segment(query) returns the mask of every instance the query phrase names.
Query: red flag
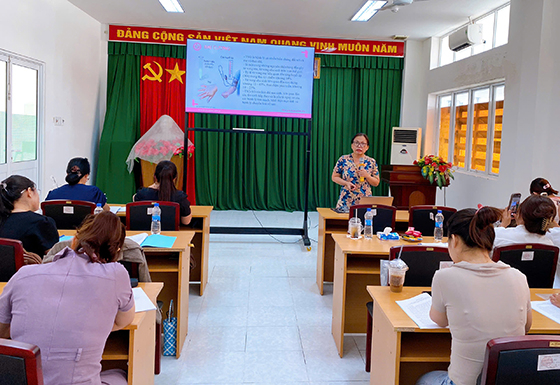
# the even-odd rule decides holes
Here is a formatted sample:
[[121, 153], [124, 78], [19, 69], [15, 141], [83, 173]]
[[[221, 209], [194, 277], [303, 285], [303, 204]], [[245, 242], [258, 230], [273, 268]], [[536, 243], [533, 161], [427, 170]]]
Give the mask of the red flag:
[[[140, 129], [141, 135], [147, 132], [156, 121], [164, 114], [171, 116], [183, 131], [185, 127], [185, 59], [141, 56], [140, 115]], [[195, 189], [194, 158], [190, 158], [187, 163], [188, 176], [186, 192], [192, 205], [196, 204]], [[194, 145], [194, 132], [190, 131], [188, 136]]]

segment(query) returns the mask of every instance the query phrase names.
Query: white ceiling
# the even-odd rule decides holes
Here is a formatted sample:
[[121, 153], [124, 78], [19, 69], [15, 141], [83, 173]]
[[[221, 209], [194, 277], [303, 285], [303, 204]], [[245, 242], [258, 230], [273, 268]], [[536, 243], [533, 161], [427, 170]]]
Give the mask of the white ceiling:
[[379, 12], [368, 22], [350, 22], [350, 19], [366, 0], [228, 0], [179, 0], [185, 10], [184, 14], [166, 13], [157, 0], [68, 0], [73, 4], [101, 23], [112, 24], [167, 27], [200, 30], [233, 32], [261, 33], [294, 36], [366, 39], [389, 39], [394, 35], [406, 35], [413, 39], [422, 40], [432, 36], [441, 34], [467, 22], [469, 16], [479, 16], [507, 2], [507, 0], [433, 0], [417, 2], [402, 8], [397, 14], [389, 11]]

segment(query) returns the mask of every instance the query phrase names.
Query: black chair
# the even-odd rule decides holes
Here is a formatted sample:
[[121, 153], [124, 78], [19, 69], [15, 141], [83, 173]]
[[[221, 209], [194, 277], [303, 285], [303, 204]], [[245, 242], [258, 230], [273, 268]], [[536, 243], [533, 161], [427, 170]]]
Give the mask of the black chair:
[[65, 229], [73, 230], [77, 228], [88, 214], [93, 214], [97, 205], [91, 202], [76, 200], [49, 200], [41, 203], [41, 208], [44, 215], [54, 219], [58, 230]]
[[392, 206], [380, 205], [373, 204], [371, 205], [357, 205], [351, 206], [349, 213], [349, 219], [356, 216], [356, 209], [357, 211], [357, 216], [360, 218], [362, 225], [365, 225], [364, 216], [368, 208], [375, 210], [375, 214], [373, 218], [373, 229], [374, 235], [379, 231], [383, 231], [387, 227], [395, 228], [396, 211], [396, 207]]
[[519, 270], [526, 275], [529, 287], [532, 288], [552, 288], [554, 281], [556, 271], [559, 252], [559, 248], [555, 246], [536, 244], [517, 244], [503, 247], [498, 247], [494, 249], [492, 257], [493, 261], [501, 261]]
[[[433, 277], [435, 273], [440, 267], [440, 263], [452, 261], [447, 248], [442, 247], [414, 246], [399, 246], [391, 247], [388, 259], [392, 260], [398, 257], [400, 252], [400, 258], [408, 265], [409, 269], [406, 273], [405, 280], [405, 286], [431, 286]], [[371, 360], [371, 349], [373, 309], [373, 301], [366, 304], [368, 313], [367, 313], [366, 356], [366, 372], [370, 372]]]
[[560, 385], [560, 370], [554, 365], [550, 365], [552, 360], [548, 361], [546, 355], [560, 355], [560, 336], [544, 335], [525, 335], [517, 337], [505, 337], [493, 339], [488, 342], [481, 379], [481, 385], [524, 385], [528, 384], [549, 385]]
[[44, 385], [43, 378], [40, 351], [37, 346], [8, 339], [0, 339], [0, 385]]
[[[425, 236], [433, 236], [435, 224], [435, 216], [438, 210], [441, 210], [444, 217], [444, 234], [447, 234], [447, 222], [449, 219], [457, 210], [454, 208], [443, 206], [418, 205], [410, 207], [409, 212], [409, 227], [414, 227], [414, 229], [421, 232]], [[433, 218], [432, 220], [431, 214], [433, 214]]]
[[0, 282], [7, 282], [24, 264], [24, 250], [21, 242], [22, 241], [4, 238], [0, 238]]
[[180, 208], [179, 204], [174, 202], [154, 201], [141, 201], [139, 202], [127, 203], [126, 208], [126, 224], [127, 230], [150, 230], [152, 221], [151, 214], [151, 210], [155, 203], [159, 203], [161, 211], [161, 231], [178, 231], [180, 223]]

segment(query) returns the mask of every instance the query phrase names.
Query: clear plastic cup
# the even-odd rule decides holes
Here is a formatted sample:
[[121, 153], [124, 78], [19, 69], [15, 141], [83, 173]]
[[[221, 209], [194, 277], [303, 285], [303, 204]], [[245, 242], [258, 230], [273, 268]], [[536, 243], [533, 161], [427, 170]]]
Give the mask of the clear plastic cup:
[[398, 258], [389, 262], [389, 284], [391, 292], [401, 292], [404, 285], [405, 278], [406, 272], [409, 269], [405, 262]]

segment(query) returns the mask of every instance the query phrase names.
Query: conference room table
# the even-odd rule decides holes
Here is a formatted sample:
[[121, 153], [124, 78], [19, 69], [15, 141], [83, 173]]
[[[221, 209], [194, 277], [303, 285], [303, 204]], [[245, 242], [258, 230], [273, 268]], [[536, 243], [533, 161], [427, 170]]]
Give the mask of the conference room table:
[[[323, 291], [324, 282], [333, 282], [334, 272], [334, 258], [335, 246], [332, 234], [347, 234], [349, 215], [348, 213], [338, 213], [329, 208], [316, 208], [319, 215], [318, 232], [317, 259], [317, 284], [320, 294], [323, 295]], [[396, 215], [396, 225], [407, 226], [409, 219], [409, 212], [406, 210], [397, 210]]]
[[[107, 340], [102, 357], [102, 364], [103, 370], [115, 368], [120, 368], [128, 372], [128, 385], [154, 385], [155, 337], [155, 311], [149, 311], [136, 313], [132, 323], [118, 331], [111, 332]], [[159, 282], [154, 282], [150, 283], [139, 283], [138, 287], [142, 288], [152, 302], [156, 305], [156, 299], [163, 287], [163, 283]], [[7, 282], [0, 283], [0, 294], [1, 294]]]
[[[433, 370], [447, 370], [450, 361], [451, 345], [451, 336], [448, 328], [432, 329], [420, 329], [416, 324], [400, 307], [395, 301], [409, 299], [431, 288], [427, 287], [404, 287], [402, 293], [392, 293], [388, 287], [374, 286], [368, 286], [367, 290], [374, 302], [373, 311], [373, 319], [370, 382], [371, 385], [414, 385], [418, 378], [423, 374]], [[532, 315], [532, 326], [528, 334], [560, 334], [560, 325], [540, 313], [533, 310]], [[536, 294], [549, 294], [559, 292], [559, 289], [531, 289], [531, 301], [544, 300]]]
[[[145, 254], [151, 278], [153, 282], [163, 282], [164, 286], [157, 298], [158, 300], [163, 302], [163, 314], [164, 318], [169, 307], [170, 300], [173, 299], [175, 314], [177, 318], [177, 334], [176, 357], [179, 358], [183, 346], [188, 332], [188, 316], [189, 282], [190, 257], [191, 241], [196, 233], [194, 231], [162, 231], [161, 235], [177, 237], [171, 248], [164, 248], [144, 247], [143, 250]], [[74, 236], [76, 230], [59, 230], [59, 234], [63, 235]], [[144, 231], [129, 231], [127, 231], [127, 236], [148, 232]]]
[[[343, 357], [343, 349], [344, 333], [366, 333], [367, 327], [367, 315], [366, 304], [371, 300], [365, 288], [369, 285], [380, 285], [380, 259], [388, 259], [390, 248], [394, 246], [407, 245], [418, 245], [418, 243], [413, 243], [402, 240], [383, 241], [375, 237], [371, 240], [359, 239], [349, 239], [346, 233], [331, 233], [335, 245], [332, 319], [332, 334], [340, 356]], [[424, 237], [424, 243], [434, 243], [433, 237]], [[443, 242], [448, 241], [444, 237]]]
[[[209, 240], [210, 230], [210, 215], [214, 206], [200, 206], [192, 205], [191, 210], [192, 218], [191, 222], [192, 226], [181, 226], [180, 231], [194, 231], [194, 235], [192, 240], [191, 255], [194, 261], [195, 265], [190, 271], [189, 279], [191, 283], [200, 283], [199, 295], [202, 296], [208, 281]], [[117, 216], [121, 217], [125, 224], [126, 212], [122, 210], [117, 212]], [[127, 207], [123, 204], [108, 204], [112, 207]]]

